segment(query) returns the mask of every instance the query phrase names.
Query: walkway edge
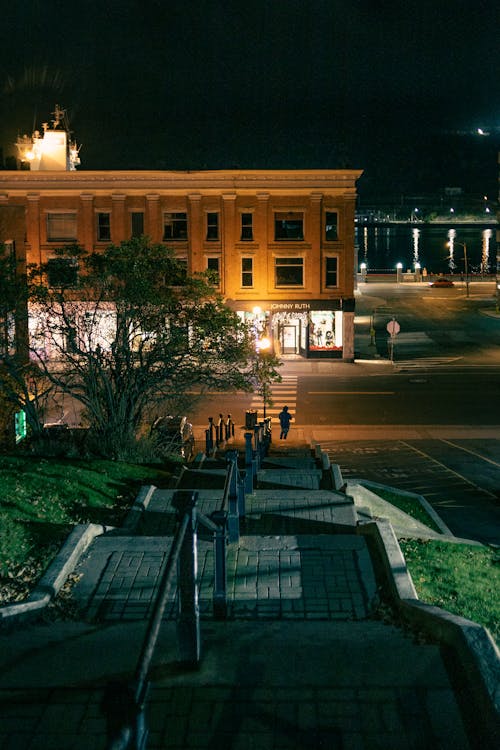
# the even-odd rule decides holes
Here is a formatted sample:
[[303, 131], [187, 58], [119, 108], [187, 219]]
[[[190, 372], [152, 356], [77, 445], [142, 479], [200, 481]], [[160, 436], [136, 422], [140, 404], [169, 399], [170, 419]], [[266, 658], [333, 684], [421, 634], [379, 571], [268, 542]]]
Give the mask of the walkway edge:
[[377, 488], [389, 490], [410, 498], [417, 500], [426, 512], [436, 524], [443, 535], [452, 537], [454, 536], [450, 529], [442, 520], [438, 514], [427, 500], [420, 494], [382, 484], [369, 480], [353, 478], [349, 480], [349, 483], [357, 483], [370, 489], [373, 489], [375, 493]]
[[24, 601], [18, 603], [6, 605], [0, 608], [0, 627], [37, 616], [57, 594], [64, 584], [67, 578], [74, 569], [80, 557], [96, 536], [103, 534], [111, 528], [97, 524], [78, 524], [71, 532], [58, 553], [34, 589]]
[[498, 748], [500, 711], [500, 652], [488, 630], [479, 624], [419, 600], [396, 536], [390, 522], [383, 519], [357, 525], [358, 533], [371, 539], [377, 557], [372, 562], [382, 565], [382, 572], [390, 587], [389, 593], [404, 620], [451, 649], [453, 653], [454, 680], [458, 682], [456, 694], [460, 693], [468, 715], [473, 718], [480, 717], [480, 722], [475, 720], [473, 730], [476, 736], [481, 732], [481, 748]]

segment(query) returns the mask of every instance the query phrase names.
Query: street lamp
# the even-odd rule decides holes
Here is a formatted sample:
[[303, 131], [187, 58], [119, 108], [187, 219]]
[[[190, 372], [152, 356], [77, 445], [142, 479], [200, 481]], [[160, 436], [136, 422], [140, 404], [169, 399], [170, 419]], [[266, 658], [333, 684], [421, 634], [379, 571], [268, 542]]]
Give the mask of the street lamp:
[[466, 243], [462, 243], [453, 241], [455, 242], [448, 242], [447, 247], [451, 249], [454, 243], [462, 247], [464, 251], [464, 269], [465, 273], [466, 293], [466, 297], [469, 297], [469, 278], [468, 269], [467, 248]]

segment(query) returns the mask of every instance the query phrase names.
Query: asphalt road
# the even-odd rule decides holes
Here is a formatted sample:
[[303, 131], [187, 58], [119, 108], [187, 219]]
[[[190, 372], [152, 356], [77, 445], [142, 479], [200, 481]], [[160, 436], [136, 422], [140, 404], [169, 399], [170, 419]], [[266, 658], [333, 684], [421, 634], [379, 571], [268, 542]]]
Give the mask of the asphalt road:
[[[471, 282], [467, 298], [464, 287], [434, 290], [423, 284], [362, 284], [357, 295], [356, 330], [356, 364], [285, 360], [282, 383], [272, 387], [275, 403], [266, 413], [274, 418], [285, 402], [295, 415], [294, 427], [322, 428], [321, 445], [341, 467], [346, 477], [361, 477], [423, 494], [456, 536], [500, 545], [500, 317], [495, 315], [493, 283]], [[262, 400], [253, 394], [211, 395], [193, 411], [194, 421], [199, 424], [220, 412], [233, 414], [236, 424], [243, 423], [246, 409], [256, 409], [263, 416]], [[393, 363], [389, 359], [386, 324], [395, 317], [401, 328], [395, 343]], [[422, 434], [422, 439], [400, 438], [403, 428]], [[363, 437], [368, 431], [373, 439]]]
[[494, 545], [500, 545], [500, 440], [471, 439], [467, 440], [435, 440], [323, 441], [322, 448], [328, 451], [332, 461], [339, 464], [345, 479], [362, 478], [422, 495], [433, 507], [454, 535]]

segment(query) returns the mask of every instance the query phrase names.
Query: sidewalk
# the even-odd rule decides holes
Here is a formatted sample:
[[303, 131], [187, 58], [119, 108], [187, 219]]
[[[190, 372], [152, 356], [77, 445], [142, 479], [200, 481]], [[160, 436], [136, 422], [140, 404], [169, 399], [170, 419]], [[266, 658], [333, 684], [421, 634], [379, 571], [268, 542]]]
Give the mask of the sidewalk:
[[[178, 663], [174, 602], [167, 611], [155, 653], [147, 713], [150, 749], [265, 750], [316, 748], [347, 750], [438, 748], [460, 750], [475, 746], [469, 739], [440, 648], [374, 617], [378, 602], [378, 583], [366, 538], [356, 532], [357, 509], [349, 496], [320, 488], [320, 474], [308, 455], [289, 444], [270, 456], [258, 478], [258, 487], [247, 499], [247, 515], [241, 541], [228, 547], [229, 618], [221, 623], [212, 619], [213, 553], [211, 541], [200, 539], [198, 560], [203, 658], [199, 671], [182, 671]], [[129, 679], [134, 670], [161, 569], [171, 546], [174, 521], [171, 490], [155, 490], [136, 532], [111, 531], [97, 538], [76, 567], [73, 600], [80, 612], [77, 621], [46, 621], [0, 635], [0, 695], [1, 701], [0, 746], [1, 750], [105, 749], [105, 724], [100, 708], [104, 687], [111, 681]], [[199, 490], [198, 508], [207, 515], [220, 500], [221, 490]], [[182, 478], [182, 489], [189, 488], [189, 471]]]

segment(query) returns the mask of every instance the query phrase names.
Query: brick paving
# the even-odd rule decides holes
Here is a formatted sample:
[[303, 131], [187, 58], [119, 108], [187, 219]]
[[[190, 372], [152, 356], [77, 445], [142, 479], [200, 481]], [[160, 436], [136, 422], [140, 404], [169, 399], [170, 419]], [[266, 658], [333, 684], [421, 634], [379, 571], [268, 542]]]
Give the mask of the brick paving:
[[[247, 498], [248, 516], [240, 542], [227, 547], [228, 619], [220, 623], [212, 618], [213, 545], [200, 535], [198, 562], [203, 659], [198, 671], [182, 671], [176, 660], [175, 600], [167, 609], [150, 675], [151, 687], [147, 708], [149, 750], [267, 750], [315, 748], [338, 750], [370, 750], [374, 748], [466, 750], [470, 747], [438, 646], [416, 643], [398, 628], [372, 619], [377, 590], [370, 557], [363, 537], [347, 533], [345, 524], [353, 521], [350, 498], [311, 487], [317, 480], [317, 471], [311, 467], [311, 486], [301, 480], [296, 490], [260, 489]], [[72, 592], [85, 622], [64, 626], [36, 625], [13, 636], [0, 637], [5, 654], [10, 642], [11, 653], [3, 659], [0, 677], [0, 750], [100, 750], [106, 747], [104, 718], [100, 708], [104, 686], [112, 679], [128, 680], [139, 653], [144, 620], [150, 613], [161, 570], [169, 550], [174, 519], [171, 491], [156, 491], [135, 537], [113, 532], [96, 539], [75, 571], [80, 577]], [[199, 509], [208, 515], [220, 498], [220, 491], [199, 492]], [[276, 468], [284, 479], [286, 468], [282, 465]], [[159, 527], [166, 536], [150, 535]], [[306, 476], [308, 469], [290, 474]], [[344, 533], [333, 532], [344, 525]]]
[[[238, 545], [230, 545], [227, 552], [228, 617], [233, 618], [271, 617], [275, 618], [358, 619], [369, 615], [376, 585], [364, 538], [352, 535], [322, 537], [301, 535], [296, 537], [242, 537]], [[75, 572], [82, 577], [73, 591], [87, 621], [143, 619], [150, 615], [162, 568], [170, 550], [171, 539], [144, 537], [115, 537], [97, 539]], [[214, 577], [213, 544], [200, 540], [198, 553], [199, 577], [199, 602], [201, 615], [211, 618]], [[166, 611], [166, 618], [176, 617], [176, 605], [173, 599]]]

